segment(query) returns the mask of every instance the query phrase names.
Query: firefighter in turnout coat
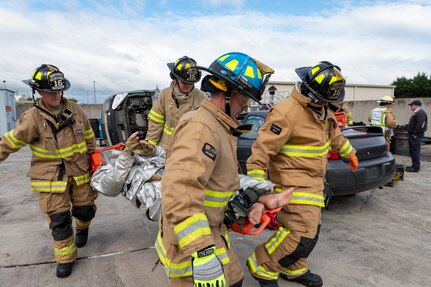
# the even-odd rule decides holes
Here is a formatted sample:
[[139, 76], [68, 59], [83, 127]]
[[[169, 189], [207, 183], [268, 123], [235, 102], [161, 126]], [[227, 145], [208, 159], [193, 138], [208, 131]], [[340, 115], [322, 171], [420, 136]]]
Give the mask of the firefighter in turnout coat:
[[[39, 193], [40, 212], [48, 215], [49, 226], [53, 238], [55, 259], [58, 264], [56, 273], [57, 277], [68, 277], [72, 271], [72, 265], [77, 257], [77, 247], [85, 246], [88, 236], [88, 228], [92, 219], [95, 215], [96, 208], [94, 201], [98, 194], [90, 187], [89, 160], [88, 152], [96, 148], [95, 137], [89, 121], [81, 107], [63, 98], [63, 91], [69, 89], [70, 83], [56, 66], [43, 64], [33, 72], [33, 79], [23, 81], [33, 89], [33, 100], [35, 90], [42, 96], [38, 104], [34, 101], [35, 107], [23, 113], [17, 124], [16, 128], [5, 134], [0, 141], [0, 162], [6, 159], [8, 155], [17, 151], [28, 144], [32, 151], [31, 167], [27, 174], [31, 179], [31, 190]], [[76, 220], [76, 241], [73, 233], [71, 214]]]
[[167, 64], [170, 70], [170, 75], [172, 79], [170, 86], [162, 90], [158, 98], [154, 104], [148, 116], [149, 120], [149, 127], [146, 137], [146, 141], [142, 144], [148, 149], [153, 150], [156, 144], [166, 149], [168, 145], [174, 130], [181, 116], [186, 113], [197, 108], [205, 97], [204, 93], [194, 87], [194, 84], [200, 80], [201, 76], [201, 71], [192, 67], [196, 67], [196, 62], [191, 58], [185, 56], [172, 63]]
[[273, 72], [269, 67], [242, 53], [234, 52], [223, 55], [213, 62], [209, 68], [198, 67], [211, 73], [202, 80], [202, 90], [211, 93], [211, 99], [203, 101], [198, 109], [184, 115], [178, 123], [167, 151], [167, 159], [164, 174], [162, 178], [162, 208], [160, 229], [155, 246], [159, 257], [167, 272], [171, 286], [241, 286], [244, 274], [240, 263], [232, 248], [224, 221], [224, 213], [227, 209], [229, 199], [239, 188], [238, 163], [236, 157], [238, 126], [235, 116], [247, 108], [251, 100], [259, 101], [266, 82]]
[[268, 179], [277, 185], [276, 192], [280, 192], [294, 186], [294, 190], [290, 203], [284, 206], [278, 215], [279, 229], [267, 242], [258, 246], [248, 260], [247, 265], [251, 273], [259, 282], [261, 286], [278, 286], [277, 280], [279, 275], [284, 279], [297, 282], [307, 286], [322, 286], [323, 282], [319, 275], [311, 273], [307, 266], [307, 259], [317, 242], [320, 228], [321, 207], [324, 207], [324, 180], [327, 164], [327, 154], [330, 149], [340, 154], [343, 158], [350, 159], [350, 165], [352, 169], [356, 169], [358, 162], [354, 150], [347, 139], [343, 137], [333, 113], [328, 111], [327, 102], [337, 102], [343, 100], [345, 81], [338, 67], [328, 62], [321, 62], [313, 67], [307, 67], [295, 69], [302, 81], [297, 83], [290, 96], [273, 107], [267, 115], [264, 125], [260, 128], [258, 137], [252, 147], [252, 153], [247, 162], [248, 175], [260, 180]]

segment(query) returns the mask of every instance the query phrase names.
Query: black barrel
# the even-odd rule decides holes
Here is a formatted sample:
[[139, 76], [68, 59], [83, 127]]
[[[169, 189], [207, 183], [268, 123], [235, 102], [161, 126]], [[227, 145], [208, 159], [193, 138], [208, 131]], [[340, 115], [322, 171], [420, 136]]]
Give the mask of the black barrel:
[[409, 136], [406, 128], [404, 127], [399, 127], [395, 129], [394, 130], [394, 135], [391, 140], [390, 150], [393, 154], [402, 155], [409, 155], [409, 145], [408, 140]]

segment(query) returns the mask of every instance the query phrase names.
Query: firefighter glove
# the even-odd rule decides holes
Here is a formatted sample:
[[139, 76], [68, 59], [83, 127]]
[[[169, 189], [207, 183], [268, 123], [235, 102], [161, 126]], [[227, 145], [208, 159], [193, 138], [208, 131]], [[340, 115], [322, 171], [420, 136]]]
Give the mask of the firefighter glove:
[[139, 144], [138, 139], [137, 137], [132, 135], [133, 136], [129, 137], [126, 143], [126, 145], [123, 151], [126, 155], [131, 156], [133, 155], [133, 151]]
[[222, 264], [218, 258], [215, 253], [215, 246], [211, 246], [196, 252], [192, 254], [193, 281], [195, 287], [226, 287], [226, 281], [223, 269]]
[[352, 156], [349, 160], [349, 168], [352, 170], [356, 170], [358, 166], [358, 159], [356, 155]]

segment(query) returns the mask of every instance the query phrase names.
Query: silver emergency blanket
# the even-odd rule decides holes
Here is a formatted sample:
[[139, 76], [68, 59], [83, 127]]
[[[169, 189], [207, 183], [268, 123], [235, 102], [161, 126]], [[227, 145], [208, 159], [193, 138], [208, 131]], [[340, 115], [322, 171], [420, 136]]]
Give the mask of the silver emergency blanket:
[[149, 219], [156, 221], [160, 210], [161, 202], [161, 184], [159, 179], [163, 173], [165, 161], [165, 150], [157, 145], [155, 156], [149, 156], [135, 155], [130, 157], [117, 150], [110, 150], [100, 153], [104, 163], [93, 175], [91, 181], [91, 186], [100, 193], [106, 196], [113, 197], [117, 196], [121, 193], [127, 199], [143, 210]]
[[[93, 175], [91, 181], [91, 186], [100, 193], [109, 197], [116, 197], [121, 193], [124, 197], [132, 202], [137, 207], [143, 210], [149, 219], [157, 221], [160, 212], [161, 204], [161, 181], [153, 178], [163, 176], [165, 160], [165, 150], [157, 145], [155, 156], [144, 156], [136, 154], [133, 156], [128, 156], [117, 150], [110, 150], [100, 153], [104, 163]], [[254, 187], [270, 191], [273, 190], [274, 184], [269, 181], [259, 181], [245, 175], [239, 175], [241, 188], [246, 189], [249, 187]]]

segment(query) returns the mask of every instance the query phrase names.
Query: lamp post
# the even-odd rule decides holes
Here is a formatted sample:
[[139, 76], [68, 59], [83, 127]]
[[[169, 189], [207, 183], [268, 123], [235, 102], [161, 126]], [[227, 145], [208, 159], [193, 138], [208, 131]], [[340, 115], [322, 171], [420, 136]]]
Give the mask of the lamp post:
[[94, 104], [96, 104], [96, 88], [95, 81], [93, 81], [93, 90]]

